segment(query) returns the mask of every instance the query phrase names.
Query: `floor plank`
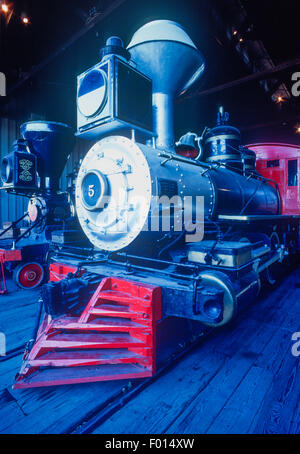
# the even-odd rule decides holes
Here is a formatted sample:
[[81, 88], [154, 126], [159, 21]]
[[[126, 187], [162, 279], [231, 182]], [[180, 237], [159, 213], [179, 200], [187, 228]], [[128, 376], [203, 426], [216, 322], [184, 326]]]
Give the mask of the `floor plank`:
[[111, 418], [96, 429], [93, 433], [170, 433], [174, 434], [221, 433], [299, 433], [300, 397], [299, 360], [291, 355], [291, 334], [299, 329], [300, 292], [298, 287], [299, 269], [285, 279], [273, 292], [267, 293], [257, 302], [249, 307], [236, 321], [219, 332], [176, 366], [167, 374], [157, 380], [150, 388], [145, 390]]
[[[251, 305], [231, 325], [216, 331], [104, 423], [95, 429], [94, 433], [174, 433], [300, 433], [300, 383], [299, 370], [300, 359], [291, 355], [291, 334], [300, 330], [300, 276], [298, 268], [270, 293], [265, 292], [257, 302]], [[88, 418], [119, 392], [127, 382], [112, 382], [23, 390], [12, 390], [11, 386], [21, 363], [21, 354], [0, 364], [0, 433], [68, 433], [81, 421]], [[10, 346], [26, 342], [32, 331], [36, 309], [36, 294], [28, 295], [20, 294], [6, 296], [8, 303], [0, 306], [0, 328], [6, 330]], [[174, 321], [169, 327], [174, 335], [172, 339], [165, 324], [161, 333], [159, 344], [165, 343], [164, 361], [171, 354], [175, 342], [180, 343], [191, 324]]]

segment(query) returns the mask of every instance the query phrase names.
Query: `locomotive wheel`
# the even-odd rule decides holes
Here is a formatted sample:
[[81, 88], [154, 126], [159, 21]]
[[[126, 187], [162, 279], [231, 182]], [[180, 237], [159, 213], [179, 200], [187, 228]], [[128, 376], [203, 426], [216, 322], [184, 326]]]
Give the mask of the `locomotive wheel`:
[[32, 289], [38, 287], [42, 283], [44, 279], [45, 273], [44, 269], [40, 263], [34, 262], [24, 263], [19, 265], [14, 269], [13, 276], [14, 280], [19, 287], [23, 289]]
[[[268, 284], [271, 286], [275, 285], [282, 271], [282, 265], [276, 262], [265, 270], [264, 276]], [[270, 236], [270, 246], [272, 251], [275, 251], [280, 245], [280, 240], [278, 235], [276, 231], [273, 231]]]

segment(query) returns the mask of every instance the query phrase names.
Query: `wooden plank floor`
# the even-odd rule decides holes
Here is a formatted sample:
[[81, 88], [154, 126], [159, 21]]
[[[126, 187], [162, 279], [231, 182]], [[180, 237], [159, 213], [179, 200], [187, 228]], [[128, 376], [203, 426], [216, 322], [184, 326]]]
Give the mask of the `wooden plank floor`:
[[97, 428], [93, 433], [143, 433], [158, 434], [169, 433], [173, 434], [232, 433], [300, 433], [300, 357], [296, 358], [291, 353], [291, 334], [300, 330], [300, 268], [285, 279], [278, 288], [247, 309], [240, 318], [230, 326], [213, 335], [175, 366], [104, 423]]
[[[300, 359], [291, 355], [291, 334], [300, 330], [300, 268], [292, 273], [273, 291], [252, 305], [230, 326], [226, 327], [212, 335], [104, 423], [95, 429], [95, 433], [188, 433], [300, 433]], [[21, 364], [21, 354], [0, 363], [0, 433], [68, 433], [81, 421], [89, 418], [124, 387], [127, 382], [123, 381], [23, 390], [11, 390], [13, 379]], [[3, 332], [9, 332], [8, 349], [16, 348], [17, 344], [24, 343], [30, 336], [34, 321], [37, 292], [20, 292], [0, 297], [0, 326]]]
[[[69, 433], [83, 420], [88, 419], [96, 410], [100, 410], [126, 387], [129, 381], [122, 380], [118, 381], [54, 387], [19, 390], [11, 390], [15, 375], [20, 369], [22, 361], [22, 353], [0, 363], [0, 433], [28, 433], [32, 434], [39, 433]], [[11, 291], [8, 295], [1, 295], [0, 324], [3, 328], [4, 333], [16, 332], [22, 329], [22, 336], [18, 336], [18, 346], [25, 343], [30, 338], [34, 324], [35, 315], [37, 311], [36, 302], [39, 293], [37, 289], [35, 292], [22, 291], [15, 292]], [[176, 336], [176, 342], [184, 340], [184, 333], [189, 327], [189, 323], [175, 322], [174, 331], [180, 331], [180, 337]], [[169, 344], [170, 336], [163, 340], [165, 347], [164, 351], [166, 355], [172, 354], [172, 348]], [[12, 346], [17, 344], [12, 334], [6, 350], [11, 350]], [[7, 313], [14, 314], [11, 321], [7, 322]], [[25, 320], [27, 316], [32, 318], [30, 323]], [[23, 329], [24, 322], [28, 328]], [[13, 328], [10, 327], [13, 321]], [[31, 303], [27, 304], [30, 299]]]
[[29, 290], [25, 291], [20, 289], [9, 279], [7, 283], [9, 293], [0, 295], [0, 332], [5, 333], [6, 339], [6, 350], [8, 353], [26, 343], [26, 342], [31, 336], [37, 312], [37, 303], [40, 290], [38, 289]]

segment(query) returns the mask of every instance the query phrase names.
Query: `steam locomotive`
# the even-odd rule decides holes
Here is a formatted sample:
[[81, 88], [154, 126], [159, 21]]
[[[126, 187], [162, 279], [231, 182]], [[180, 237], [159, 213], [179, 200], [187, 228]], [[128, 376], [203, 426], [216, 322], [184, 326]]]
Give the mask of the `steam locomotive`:
[[[173, 100], [190, 88], [203, 74], [205, 67], [203, 56], [181, 26], [173, 21], [159, 20], [146, 24], [135, 33], [126, 50], [120, 38], [111, 36], [100, 53], [100, 62], [77, 77], [77, 138], [93, 140], [94, 144], [86, 153], [80, 167], [76, 182], [75, 207], [81, 228], [93, 247], [93, 251], [73, 248], [60, 248], [52, 258], [50, 266], [50, 282], [42, 288], [42, 300], [46, 314], [26, 352], [22, 368], [15, 384], [16, 388], [150, 376], [155, 372], [156, 328], [163, 320], [173, 317], [197, 321], [202, 325], [215, 328], [229, 323], [239, 312], [243, 306], [257, 296], [263, 282], [273, 283], [285, 260], [300, 251], [299, 210], [291, 214], [281, 209], [285, 205], [283, 187], [275, 175], [257, 171], [256, 158], [262, 167], [269, 159], [258, 145], [242, 147], [240, 131], [229, 124], [228, 114], [220, 107], [216, 126], [199, 135], [190, 131], [175, 143], [173, 121]], [[48, 146], [43, 152], [52, 159], [58, 151], [49, 143], [61, 134], [63, 126], [31, 122], [23, 126], [22, 137], [38, 149], [47, 128]], [[46, 164], [45, 172], [51, 173], [51, 165]], [[297, 163], [299, 149], [294, 148]]]
[[[4, 157], [1, 163], [1, 169], [2, 189], [9, 194], [19, 195], [28, 198], [27, 211], [0, 234], [0, 255], [5, 258], [4, 262], [6, 269], [13, 272], [13, 276], [17, 285], [24, 289], [32, 289], [43, 283], [47, 278], [47, 259], [50, 249], [50, 243], [55, 242], [66, 244], [70, 241], [85, 244], [85, 239], [80, 230], [74, 210], [74, 199], [71, 178], [67, 192], [62, 192], [59, 187], [59, 181], [68, 158], [72, 151], [75, 140], [73, 129], [63, 123], [34, 121], [21, 125], [21, 137], [13, 143], [10, 153]], [[9, 239], [2, 238], [9, 230], [13, 231]], [[24, 230], [20, 231], [21, 222], [25, 223]], [[0, 280], [5, 281], [4, 268]]]

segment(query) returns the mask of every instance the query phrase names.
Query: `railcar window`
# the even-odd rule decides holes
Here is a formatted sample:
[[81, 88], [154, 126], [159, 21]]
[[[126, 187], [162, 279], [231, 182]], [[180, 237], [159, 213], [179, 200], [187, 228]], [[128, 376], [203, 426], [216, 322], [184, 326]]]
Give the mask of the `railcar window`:
[[267, 168], [275, 167], [279, 167], [280, 161], [278, 160], [269, 160], [271, 161], [267, 161]]
[[288, 186], [297, 186], [298, 184], [297, 160], [289, 160], [288, 163]]

